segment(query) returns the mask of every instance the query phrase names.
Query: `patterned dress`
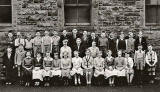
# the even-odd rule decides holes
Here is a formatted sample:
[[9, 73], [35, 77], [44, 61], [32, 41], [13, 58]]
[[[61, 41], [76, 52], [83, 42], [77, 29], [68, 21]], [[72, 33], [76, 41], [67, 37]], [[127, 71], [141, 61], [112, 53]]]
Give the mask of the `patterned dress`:
[[95, 69], [94, 76], [97, 77], [100, 75], [104, 75], [104, 58], [100, 57], [96, 57], [94, 60], [94, 65]]
[[73, 76], [74, 75], [77, 73], [78, 74], [83, 75], [83, 69], [81, 67], [83, 61], [81, 57], [75, 57], [71, 59], [73, 60], [72, 61], [73, 67], [71, 71], [71, 75]]
[[71, 59], [69, 58], [66, 59], [62, 58], [61, 61], [62, 75], [62, 77], [66, 77], [70, 78], [70, 73], [71, 63]]
[[126, 69], [125, 71], [126, 65], [125, 58], [123, 57], [118, 57], [116, 58], [115, 59], [115, 65], [117, 73], [118, 76], [122, 76], [122, 77], [126, 76]]

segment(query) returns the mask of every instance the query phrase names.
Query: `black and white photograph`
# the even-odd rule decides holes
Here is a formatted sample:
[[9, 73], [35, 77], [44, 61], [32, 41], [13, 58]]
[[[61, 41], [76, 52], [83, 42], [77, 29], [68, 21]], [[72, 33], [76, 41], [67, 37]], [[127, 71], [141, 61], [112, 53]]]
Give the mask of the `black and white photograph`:
[[159, 92], [160, 88], [160, 0], [0, 0], [0, 92]]

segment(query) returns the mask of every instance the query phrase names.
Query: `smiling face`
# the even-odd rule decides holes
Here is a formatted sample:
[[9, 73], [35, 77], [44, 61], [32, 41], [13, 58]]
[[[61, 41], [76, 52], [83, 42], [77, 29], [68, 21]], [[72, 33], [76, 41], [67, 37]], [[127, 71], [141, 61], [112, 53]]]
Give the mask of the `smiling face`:
[[92, 47], [95, 47], [96, 46], [96, 42], [92, 42]]
[[77, 44], [81, 44], [81, 39], [79, 38], [77, 38], [76, 42]]
[[29, 52], [27, 52], [26, 55], [26, 57], [31, 57], [31, 53]]
[[152, 51], [152, 46], [150, 46], [152, 45], [148, 46], [148, 50], [151, 51]]
[[79, 57], [79, 55], [78, 51], [74, 51], [74, 55], [75, 57]]
[[110, 50], [109, 49], [107, 55], [110, 56], [112, 55], [112, 51]]
[[107, 35], [105, 33], [101, 33], [101, 37], [103, 38]]
[[87, 55], [85, 56], [90, 56], [90, 50], [86, 50], [85, 54]]
[[8, 53], [11, 53], [12, 52], [12, 48], [10, 47], [8, 47], [7, 50]]
[[86, 36], [88, 35], [87, 31], [83, 31], [83, 35]]

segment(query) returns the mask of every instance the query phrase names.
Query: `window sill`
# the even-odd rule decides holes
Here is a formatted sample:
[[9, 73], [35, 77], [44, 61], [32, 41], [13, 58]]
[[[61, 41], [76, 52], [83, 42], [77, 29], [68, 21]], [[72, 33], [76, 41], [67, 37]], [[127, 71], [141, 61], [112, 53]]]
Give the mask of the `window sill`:
[[65, 23], [65, 26], [87, 26], [91, 25], [91, 23]]
[[13, 25], [10, 23], [0, 23], [0, 26], [7, 27], [11, 27]]

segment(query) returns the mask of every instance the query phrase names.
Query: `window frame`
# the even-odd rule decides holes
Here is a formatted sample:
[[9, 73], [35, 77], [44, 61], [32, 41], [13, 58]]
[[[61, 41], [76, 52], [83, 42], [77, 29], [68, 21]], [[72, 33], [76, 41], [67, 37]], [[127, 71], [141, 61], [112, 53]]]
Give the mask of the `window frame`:
[[11, 0], [11, 4], [9, 5], [10, 4], [6, 5], [1, 5], [0, 3], [0, 8], [1, 6], [4, 7], [11, 7], [11, 22], [7, 23], [0, 22], [0, 26], [11, 26], [12, 24], [12, 10], [13, 12], [12, 7], [12, 0]]
[[[73, 4], [65, 4], [65, 0], [64, 1], [64, 7], [90, 7], [90, 11], [89, 9], [90, 13], [90, 21], [85, 23], [78, 23], [80, 22], [74, 23], [67, 23], [65, 19], [65, 9], [64, 12], [64, 25], [67, 26], [90, 26], [91, 24], [91, 4], [92, 0], [90, 0], [90, 3], [88, 4], [81, 4], [77, 3]], [[77, 16], [78, 18], [78, 13]], [[78, 0], [77, 1], [78, 3]], [[77, 12], [78, 12], [78, 11], [77, 10]]]
[[[155, 4], [146, 4], [146, 0], [144, 0], [144, 13], [145, 17], [144, 15], [145, 19], [144, 17], [145, 25], [146, 26], [160, 26], [160, 23], [154, 22], [156, 23], [147, 23], [146, 18], [147, 18], [146, 15], [146, 7], [151, 6], [155, 6], [156, 7], [156, 11], [159, 6], [160, 9], [160, 3], [159, 5], [160, 1], [157, 0], [157, 3]], [[155, 17], [158, 17], [157, 11], [156, 12], [156, 16]], [[158, 18], [156, 18], [156, 19], [157, 19]]]

